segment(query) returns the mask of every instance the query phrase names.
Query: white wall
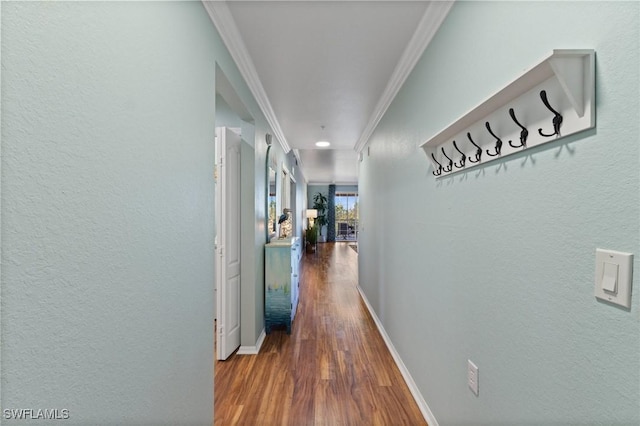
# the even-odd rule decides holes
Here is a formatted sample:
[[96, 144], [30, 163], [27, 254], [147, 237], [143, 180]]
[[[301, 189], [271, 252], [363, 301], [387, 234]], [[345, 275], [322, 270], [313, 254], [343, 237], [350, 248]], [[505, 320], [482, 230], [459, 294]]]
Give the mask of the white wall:
[[[360, 168], [360, 283], [440, 425], [519, 424], [640, 424], [640, 324], [638, 291], [640, 284], [640, 196], [639, 103], [640, 5], [636, 2], [457, 2], [374, 133]], [[597, 128], [484, 166], [477, 170], [436, 181], [431, 174], [430, 161], [417, 146], [495, 92], [556, 48], [594, 48], [597, 56]], [[630, 312], [599, 302], [594, 297], [595, 248], [599, 247], [635, 253], [635, 291]], [[473, 360], [480, 369], [480, 394], [476, 398], [466, 386], [467, 359]]]

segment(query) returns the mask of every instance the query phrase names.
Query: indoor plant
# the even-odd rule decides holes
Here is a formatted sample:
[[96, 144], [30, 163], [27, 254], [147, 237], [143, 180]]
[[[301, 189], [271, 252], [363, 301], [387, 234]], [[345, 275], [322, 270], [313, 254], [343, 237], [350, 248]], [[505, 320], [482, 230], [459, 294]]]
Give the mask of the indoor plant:
[[313, 199], [314, 203], [313, 208], [317, 210], [317, 218], [315, 219], [315, 223], [318, 227], [320, 241], [324, 241], [324, 236], [322, 232], [323, 228], [327, 223], [327, 214], [328, 201], [327, 196], [319, 192], [314, 195]]
[[317, 224], [313, 223], [315, 224], [311, 227], [307, 228], [305, 234], [306, 245], [306, 249], [307, 253], [313, 253], [316, 247], [318, 236], [318, 231]]

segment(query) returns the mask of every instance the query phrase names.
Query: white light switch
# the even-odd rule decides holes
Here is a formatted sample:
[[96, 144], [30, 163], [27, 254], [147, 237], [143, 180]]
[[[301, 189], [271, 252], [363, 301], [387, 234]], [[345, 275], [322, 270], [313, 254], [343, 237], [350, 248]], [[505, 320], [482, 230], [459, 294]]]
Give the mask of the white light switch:
[[468, 360], [468, 374], [467, 379], [470, 390], [478, 397], [479, 391], [479, 382], [478, 367], [470, 360]]
[[602, 289], [607, 292], [615, 294], [617, 289], [618, 269], [618, 265], [613, 263], [608, 262], [604, 262], [602, 282]]
[[595, 296], [600, 299], [628, 308], [630, 308], [631, 300], [632, 267], [633, 263], [633, 254], [608, 250], [596, 249], [596, 256], [595, 281]]

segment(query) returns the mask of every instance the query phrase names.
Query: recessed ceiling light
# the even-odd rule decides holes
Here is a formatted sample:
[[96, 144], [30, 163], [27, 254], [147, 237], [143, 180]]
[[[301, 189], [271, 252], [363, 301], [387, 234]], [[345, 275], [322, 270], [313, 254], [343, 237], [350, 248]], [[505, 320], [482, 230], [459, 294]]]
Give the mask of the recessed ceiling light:
[[326, 147], [330, 146], [330, 142], [326, 141], [319, 141], [315, 143], [316, 146], [321, 147]]

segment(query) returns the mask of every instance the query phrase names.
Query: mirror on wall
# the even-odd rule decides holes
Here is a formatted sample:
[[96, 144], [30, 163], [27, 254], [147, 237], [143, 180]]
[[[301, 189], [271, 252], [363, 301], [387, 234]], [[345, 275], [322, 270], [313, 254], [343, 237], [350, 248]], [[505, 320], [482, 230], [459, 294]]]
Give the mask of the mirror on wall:
[[278, 220], [279, 224], [279, 238], [291, 238], [293, 235], [293, 218], [290, 193], [291, 187], [291, 175], [284, 162], [282, 168], [280, 191], [280, 198], [282, 210]]
[[276, 235], [276, 226], [277, 222], [276, 209], [276, 201], [277, 197], [276, 186], [276, 172], [274, 168], [270, 166], [268, 170], [268, 193], [267, 204], [268, 212], [267, 210], [268, 218], [267, 228], [268, 230], [268, 241]]

